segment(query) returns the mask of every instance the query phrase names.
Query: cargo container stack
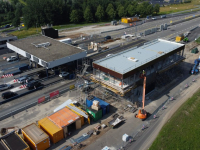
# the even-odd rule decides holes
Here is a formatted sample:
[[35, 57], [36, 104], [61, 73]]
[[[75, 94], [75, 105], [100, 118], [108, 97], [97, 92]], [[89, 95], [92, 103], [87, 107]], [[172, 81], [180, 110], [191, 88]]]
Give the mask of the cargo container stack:
[[107, 115], [105, 114], [109, 113], [110, 109], [110, 105], [106, 102], [96, 97], [92, 96], [91, 96], [86, 99], [86, 103], [87, 107], [91, 108], [93, 104], [93, 101], [98, 101], [99, 103], [99, 105], [102, 110], [102, 116]]

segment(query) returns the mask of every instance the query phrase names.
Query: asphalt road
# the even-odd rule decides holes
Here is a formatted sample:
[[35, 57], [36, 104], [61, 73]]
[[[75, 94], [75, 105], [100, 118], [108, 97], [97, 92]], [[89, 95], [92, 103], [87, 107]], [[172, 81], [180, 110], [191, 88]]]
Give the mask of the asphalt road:
[[[95, 42], [98, 43], [102, 41], [103, 41], [105, 36], [109, 35], [113, 38], [120, 38], [126, 31], [126, 34], [132, 34], [134, 35], [137, 31], [137, 33], [142, 32], [143, 32], [148, 29], [154, 28], [155, 27], [159, 27], [160, 25], [165, 23], [170, 24], [170, 21], [174, 22], [175, 21], [184, 20], [185, 18], [190, 16], [199, 14], [199, 12], [188, 12], [190, 13], [178, 14], [170, 14], [165, 16], [167, 16], [166, 18], [162, 18], [159, 16], [157, 16], [157, 20], [154, 20], [150, 19], [145, 21], [147, 22], [141, 25], [140, 25], [142, 21], [139, 21], [135, 23], [138, 24], [138, 26], [137, 27], [133, 27], [126, 29], [124, 29], [116, 31], [109, 32], [100, 34], [100, 36], [96, 36], [88, 40], [79, 41], [75, 40], [77, 42], [74, 44], [83, 44], [87, 45], [91, 42]], [[125, 24], [123, 25], [127, 26], [130, 24]]]
[[198, 28], [194, 30], [189, 34], [188, 38], [189, 42], [192, 41], [193, 41], [197, 38], [200, 37], [200, 28], [198, 26]]
[[[197, 18], [186, 22], [171, 26], [170, 26], [168, 30], [161, 31], [150, 35], [145, 36], [147, 37], [142, 37], [142, 38], [136, 41], [133, 41], [126, 45], [115, 48], [104, 52], [102, 52], [88, 57], [93, 60], [98, 60], [102, 58], [104, 58], [109, 54], [114, 54], [125, 50], [132, 47], [143, 45], [145, 42], [153, 40], [159, 38], [164, 38], [168, 39], [177, 36], [178, 34], [186, 32], [199, 25], [200, 18]], [[193, 26], [190, 25], [192, 24]]]

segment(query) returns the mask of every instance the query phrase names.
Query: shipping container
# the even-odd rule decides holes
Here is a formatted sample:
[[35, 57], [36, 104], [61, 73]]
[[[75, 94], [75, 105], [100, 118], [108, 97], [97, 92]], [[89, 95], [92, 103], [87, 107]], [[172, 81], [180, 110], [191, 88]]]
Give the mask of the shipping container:
[[38, 124], [41, 129], [49, 135], [51, 142], [55, 144], [56, 143], [64, 138], [63, 129], [60, 128], [56, 125], [50, 120], [48, 119], [50, 118], [46, 117], [38, 121]]
[[[14, 132], [16, 131], [14, 131], [10, 133], [5, 135], [4, 136], [0, 138], [0, 141], [3, 143], [0, 143], [0, 149], [0, 150], [4, 150], [6, 147], [6, 150], [8, 149], [9, 150], [30, 150], [30, 148], [24, 140], [16, 133]], [[4, 147], [4, 149], [2, 148], [1, 147]]]
[[[94, 98], [90, 100], [86, 99], [86, 105], [87, 107], [91, 107], [93, 103], [94, 99], [95, 100], [99, 101], [99, 104], [102, 109], [104, 109], [102, 111], [103, 115], [102, 113], [103, 116], [108, 113], [109, 113], [110, 109], [110, 107], [109, 103], [106, 102], [96, 97], [94, 97]], [[106, 107], [106, 111], [105, 109]]]
[[66, 107], [54, 113], [48, 117], [52, 122], [53, 122], [59, 127], [63, 129], [65, 139], [68, 136], [69, 132], [73, 131], [75, 129], [80, 129], [81, 127], [81, 120], [79, 116], [78, 115], [67, 108]]
[[102, 109], [101, 109], [97, 111], [90, 108], [87, 108], [86, 110], [88, 113], [88, 115], [89, 113], [93, 121], [97, 121], [102, 118]]
[[48, 135], [34, 123], [32, 124], [31, 124], [23, 128], [22, 127], [22, 132], [24, 139], [33, 150], [44, 150], [50, 147], [50, 140]]

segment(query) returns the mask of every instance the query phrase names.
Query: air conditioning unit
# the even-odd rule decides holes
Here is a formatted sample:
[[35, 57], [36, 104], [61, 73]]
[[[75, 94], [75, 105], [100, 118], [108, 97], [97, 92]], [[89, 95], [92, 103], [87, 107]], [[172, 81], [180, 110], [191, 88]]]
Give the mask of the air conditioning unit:
[[128, 60], [130, 60], [134, 62], [138, 62], [139, 60], [133, 57], [128, 57]]

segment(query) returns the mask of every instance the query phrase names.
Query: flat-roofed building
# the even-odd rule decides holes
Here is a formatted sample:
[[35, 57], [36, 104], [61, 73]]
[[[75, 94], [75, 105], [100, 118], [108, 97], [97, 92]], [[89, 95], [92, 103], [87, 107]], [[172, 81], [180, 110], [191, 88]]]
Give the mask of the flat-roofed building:
[[146, 89], [147, 93], [156, 87], [155, 86], [156, 75], [166, 70], [184, 60], [184, 49], [185, 45], [183, 44], [173, 42], [161, 39], [157, 39], [146, 43], [140, 47], [134, 47], [127, 50], [93, 62], [93, 74], [92, 79], [100, 83], [105, 87], [110, 90], [114, 91], [114, 92], [123, 96], [128, 92], [132, 90], [132, 92], [138, 92], [133, 89], [142, 85], [140, 76], [143, 70], [145, 70], [147, 77], [147, 85]]

